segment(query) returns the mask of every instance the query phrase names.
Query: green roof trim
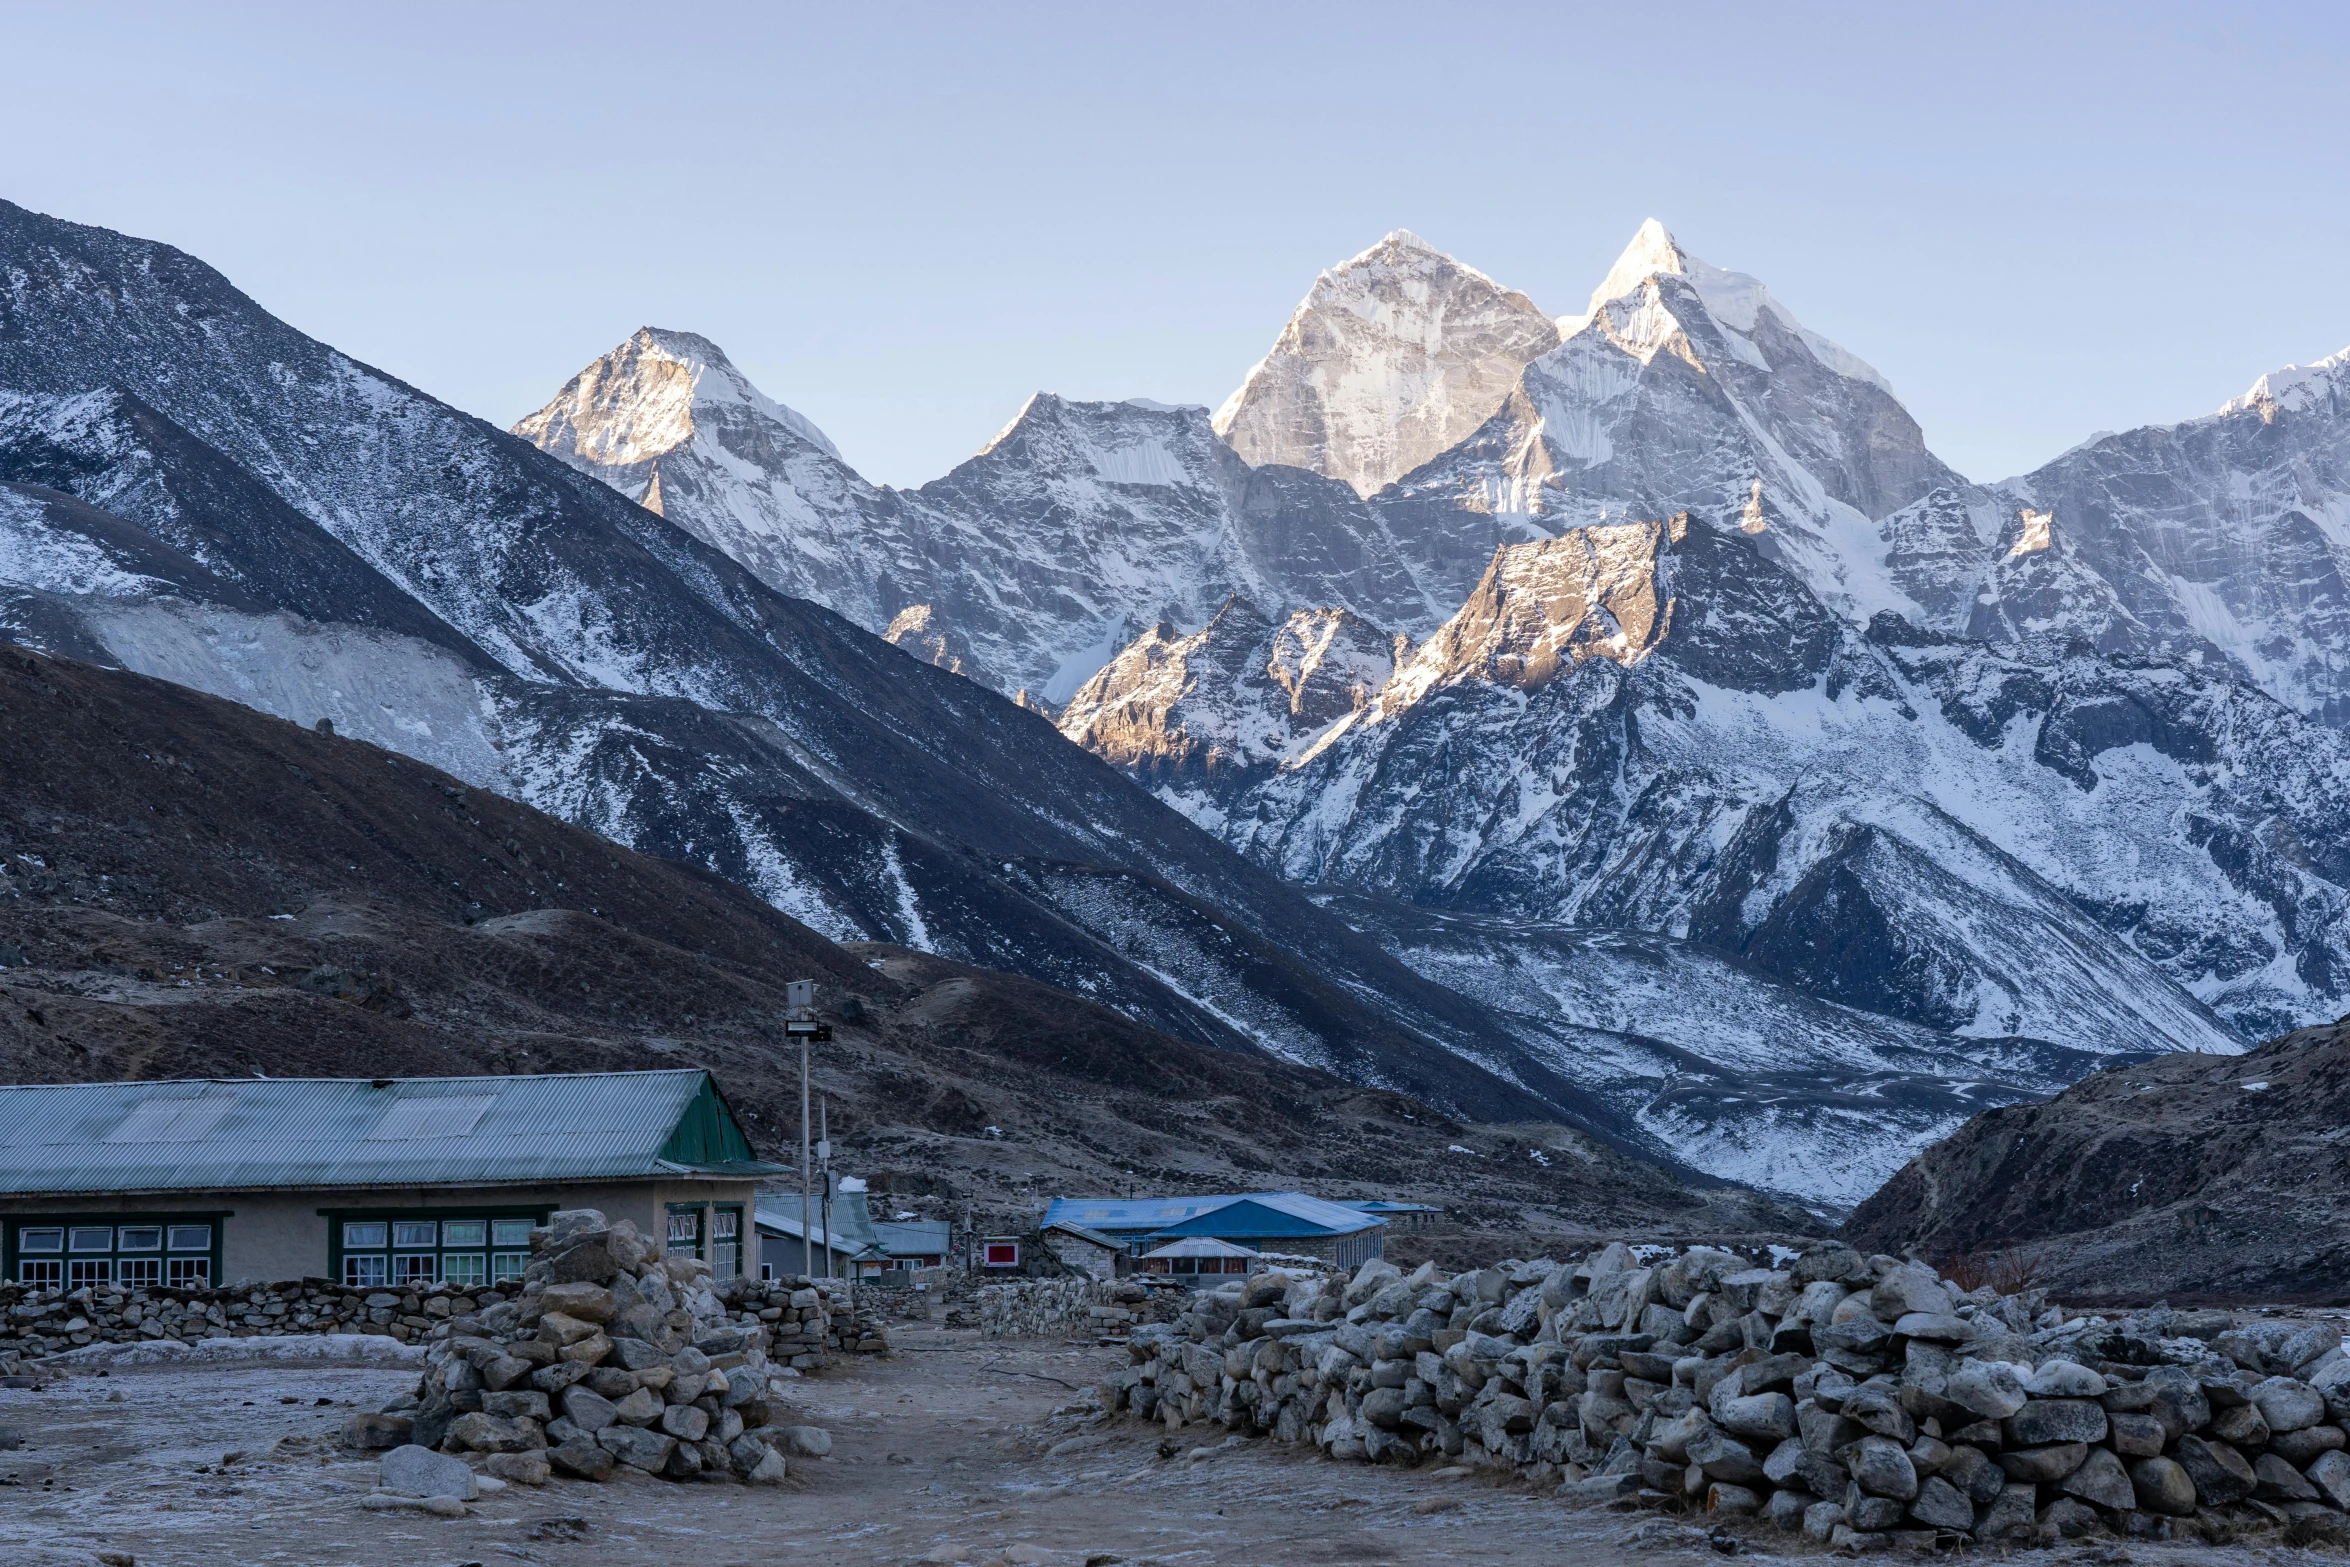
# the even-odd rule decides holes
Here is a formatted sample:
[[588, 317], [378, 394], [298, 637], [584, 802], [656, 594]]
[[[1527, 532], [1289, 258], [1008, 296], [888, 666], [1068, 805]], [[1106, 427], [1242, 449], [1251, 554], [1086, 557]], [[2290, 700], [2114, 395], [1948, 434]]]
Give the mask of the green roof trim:
[[666, 1161], [694, 1168], [738, 1166], [757, 1163], [747, 1138], [718, 1089], [712, 1075], [704, 1069], [699, 1090], [686, 1105], [659, 1156]]

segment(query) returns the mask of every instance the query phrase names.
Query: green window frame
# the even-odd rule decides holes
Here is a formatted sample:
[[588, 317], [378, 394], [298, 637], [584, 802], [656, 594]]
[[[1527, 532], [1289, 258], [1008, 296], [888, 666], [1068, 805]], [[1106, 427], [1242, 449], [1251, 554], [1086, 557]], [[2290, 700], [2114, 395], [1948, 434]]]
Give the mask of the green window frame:
[[741, 1276], [746, 1240], [747, 1215], [742, 1205], [721, 1204], [710, 1207], [709, 1258], [713, 1279], [720, 1282]]
[[329, 1229], [328, 1277], [345, 1289], [394, 1291], [428, 1289], [441, 1284], [472, 1291], [518, 1284], [530, 1260], [529, 1230], [544, 1226], [554, 1209], [552, 1204], [494, 1206], [349, 1209], [320, 1209]]
[[200, 1212], [112, 1213], [10, 1216], [0, 1237], [0, 1278], [32, 1288], [207, 1288], [221, 1282], [224, 1224], [230, 1210]]

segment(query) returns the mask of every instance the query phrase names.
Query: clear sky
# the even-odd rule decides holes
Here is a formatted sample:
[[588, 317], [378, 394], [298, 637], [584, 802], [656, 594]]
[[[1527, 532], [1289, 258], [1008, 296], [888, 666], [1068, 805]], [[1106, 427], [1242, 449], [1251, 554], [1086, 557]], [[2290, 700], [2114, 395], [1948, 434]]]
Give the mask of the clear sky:
[[1218, 403], [1265, 349], [1318, 270], [1405, 226], [1559, 313], [1575, 312], [1644, 216], [1659, 216], [1695, 255], [1763, 278], [1792, 311], [1887, 374], [1946, 461], [1986, 480], [2029, 468], [2092, 432], [2208, 412], [2268, 369], [2350, 346], [2350, 9], [2334, 5], [1473, 5], [723, 5], [69, 6], [0, 0], [0, 198], [183, 246], [300, 328], [503, 425], [642, 323], [700, 331], [767, 391], [813, 417], [869, 477], [909, 485], [939, 474], [985, 442], [1031, 392]]

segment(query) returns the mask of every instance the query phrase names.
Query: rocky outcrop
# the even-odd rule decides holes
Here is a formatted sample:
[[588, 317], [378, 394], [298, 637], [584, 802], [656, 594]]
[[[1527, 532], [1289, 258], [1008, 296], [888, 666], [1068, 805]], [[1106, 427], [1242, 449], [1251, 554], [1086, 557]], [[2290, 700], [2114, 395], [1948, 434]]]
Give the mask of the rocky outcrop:
[[2162, 1310], [2113, 1321], [2051, 1307], [2042, 1291], [1964, 1290], [1917, 1263], [1822, 1246], [1768, 1265], [1704, 1246], [1667, 1257], [1615, 1243], [1575, 1263], [1513, 1261], [1452, 1276], [1372, 1261], [1348, 1277], [1302, 1277], [1271, 1270], [1201, 1295], [1175, 1324], [1135, 1329], [1128, 1366], [1098, 1385], [1100, 1403], [1178, 1432], [1201, 1424], [1318, 1448], [1334, 1459], [1405, 1464], [1457, 1460], [1550, 1487], [1570, 1505], [1701, 1509], [1719, 1518], [1752, 1517], [1855, 1552], [1893, 1545], [2030, 1544], [2109, 1533], [2156, 1540], [2184, 1532], [2219, 1539], [2350, 1505], [2350, 1363], [2333, 1328], [2270, 1322], [2240, 1329], [2222, 1314]]
[[2350, 1159], [2340, 1147], [2340, 1129], [2350, 1117], [2350, 1028], [2337, 1024], [2295, 1032], [2233, 1059], [2170, 1054], [2093, 1074], [2049, 1101], [1989, 1111], [1919, 1154], [1855, 1211], [1847, 1227], [1860, 1245], [1914, 1245], [1933, 1257], [2006, 1250], [2031, 1258], [2052, 1285], [2071, 1291], [2173, 1299], [2337, 1299], [2350, 1285]]

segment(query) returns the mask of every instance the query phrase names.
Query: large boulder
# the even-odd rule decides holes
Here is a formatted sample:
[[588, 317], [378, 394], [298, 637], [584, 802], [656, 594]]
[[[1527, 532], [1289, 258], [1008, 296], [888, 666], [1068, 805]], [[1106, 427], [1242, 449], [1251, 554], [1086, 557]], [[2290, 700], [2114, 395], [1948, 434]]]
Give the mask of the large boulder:
[[2127, 1467], [2139, 1508], [2147, 1512], [2176, 1517], [2186, 1517], [2194, 1512], [2197, 1502], [2197, 1490], [2191, 1477], [2181, 1463], [2166, 1457], [2139, 1458]]
[[2231, 1445], [2189, 1434], [2178, 1441], [2175, 1457], [2193, 1482], [2201, 1505], [2219, 1508], [2250, 1496], [2258, 1483], [2251, 1467]]
[[379, 1489], [398, 1495], [421, 1497], [448, 1497], [467, 1502], [479, 1494], [474, 1472], [463, 1460], [412, 1444], [392, 1449], [379, 1462]]

